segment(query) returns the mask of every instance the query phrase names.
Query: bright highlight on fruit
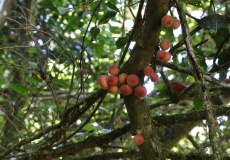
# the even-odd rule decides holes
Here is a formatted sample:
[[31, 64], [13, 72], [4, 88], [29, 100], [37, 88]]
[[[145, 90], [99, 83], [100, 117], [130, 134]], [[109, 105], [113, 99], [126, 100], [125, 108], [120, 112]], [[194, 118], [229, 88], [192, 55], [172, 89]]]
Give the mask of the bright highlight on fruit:
[[122, 84], [126, 83], [126, 81], [128, 74], [126, 73], [121, 73], [118, 78], [119, 78], [119, 83]]
[[144, 141], [144, 139], [142, 135], [141, 134], [137, 134], [135, 135], [133, 140], [136, 145], [141, 145]]

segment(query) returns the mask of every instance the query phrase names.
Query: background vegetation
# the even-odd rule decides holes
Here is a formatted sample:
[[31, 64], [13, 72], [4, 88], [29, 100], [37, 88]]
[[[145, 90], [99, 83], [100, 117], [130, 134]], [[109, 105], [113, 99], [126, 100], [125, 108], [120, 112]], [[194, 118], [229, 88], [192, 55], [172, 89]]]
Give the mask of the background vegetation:
[[[230, 159], [230, 129], [228, 100], [230, 96], [229, 84], [230, 48], [229, 42], [230, 4], [228, 0], [185, 0], [177, 2], [173, 0], [139, 0], [111, 0], [107, 1], [99, 0], [49, 0], [33, 1], [21, 0], [17, 1], [5, 0], [1, 9], [0, 38], [0, 83], [1, 87], [0, 106], [0, 159], [100, 159], [142, 159], [146, 160], [169, 159]], [[135, 95], [125, 96], [118, 94], [114, 95], [100, 88], [97, 81], [98, 75], [108, 75], [108, 67], [114, 64], [119, 65], [120, 73], [137, 74], [148, 90], [148, 95], [143, 99], [139, 99]], [[159, 42], [164, 39], [169, 39], [172, 58], [167, 64], [156, 59], [156, 53], [159, 49]], [[182, 24], [180, 28], [175, 30], [161, 26], [161, 18], [167, 14], [181, 20]], [[155, 84], [143, 75], [143, 68], [148, 65], [152, 66], [160, 78]], [[187, 87], [182, 93], [177, 93], [171, 86], [171, 82], [179, 82]], [[137, 147], [133, 142], [133, 136], [137, 133], [141, 133], [144, 138], [144, 143]], [[8, 11], [8, 15], [2, 14]], [[119, 119], [122, 123], [118, 124]]]

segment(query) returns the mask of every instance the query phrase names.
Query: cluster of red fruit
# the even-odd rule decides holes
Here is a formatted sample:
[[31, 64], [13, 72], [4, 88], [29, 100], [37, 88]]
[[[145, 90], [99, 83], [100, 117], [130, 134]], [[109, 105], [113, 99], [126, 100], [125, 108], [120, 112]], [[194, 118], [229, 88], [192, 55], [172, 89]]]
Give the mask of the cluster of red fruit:
[[[171, 59], [171, 53], [166, 51], [169, 50], [170, 46], [170, 44], [168, 40], [162, 40], [160, 43], [160, 48], [162, 49], [158, 51], [156, 55], [157, 59], [162, 61], [167, 62]], [[161, 22], [164, 27], [172, 27], [174, 29], [178, 29], [180, 25], [180, 20], [177, 19], [173, 19], [173, 17], [169, 15], [166, 15], [162, 17]]]
[[[141, 98], [145, 97], [147, 93], [147, 89], [142, 85], [139, 85], [139, 78], [137, 75], [133, 74], [121, 73], [118, 77], [117, 75], [119, 71], [119, 69], [117, 65], [113, 65], [108, 68], [109, 76], [105, 75], [100, 75], [98, 78], [98, 82], [102, 89], [108, 90], [111, 94], [116, 94], [119, 92], [123, 95], [127, 96], [133, 93], [134, 90], [134, 94], [138, 97]], [[150, 77], [150, 78], [153, 82], [157, 82], [159, 78], [157, 73], [155, 73], [152, 67], [148, 66], [144, 68], [144, 73], [145, 75]]]

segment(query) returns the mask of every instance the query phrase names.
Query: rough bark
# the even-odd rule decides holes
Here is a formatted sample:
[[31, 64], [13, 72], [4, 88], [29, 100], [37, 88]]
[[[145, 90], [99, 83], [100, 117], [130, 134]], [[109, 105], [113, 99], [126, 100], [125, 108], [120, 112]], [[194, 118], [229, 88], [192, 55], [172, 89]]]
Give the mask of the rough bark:
[[[121, 70], [129, 74], [133, 73], [139, 76], [143, 81], [143, 68], [149, 65], [152, 57], [155, 53], [154, 52], [159, 44], [159, 40], [158, 38], [160, 34], [161, 28], [161, 18], [168, 12], [170, 4], [169, 0], [166, 1], [148, 0], [146, 6], [145, 14], [144, 19], [144, 24], [142, 29], [141, 34], [133, 50], [130, 59], [126, 62], [124, 66]], [[152, 124], [151, 118], [148, 107], [145, 100], [139, 99], [132, 94], [131, 96], [124, 97], [125, 103], [128, 113], [131, 124], [136, 131], [140, 130], [144, 138], [144, 143], [140, 146], [141, 154], [143, 159], [161, 159], [161, 151], [156, 133], [156, 128]]]
[[7, 16], [9, 16], [11, 8], [13, 4], [13, 0], [2, 0], [4, 1], [0, 1], [0, 31], [1, 31], [5, 23]]

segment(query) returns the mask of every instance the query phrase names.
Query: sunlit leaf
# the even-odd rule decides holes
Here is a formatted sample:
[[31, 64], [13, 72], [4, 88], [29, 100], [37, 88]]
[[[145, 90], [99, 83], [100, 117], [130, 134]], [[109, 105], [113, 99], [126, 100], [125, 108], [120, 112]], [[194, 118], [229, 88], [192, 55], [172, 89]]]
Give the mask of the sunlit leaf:
[[112, 4], [114, 3], [108, 2], [106, 4], [109, 8], [115, 10], [113, 11], [119, 12], [119, 9], [115, 6], [117, 5]]
[[93, 125], [89, 123], [83, 127], [83, 130], [90, 131], [94, 129], [94, 125]]
[[28, 88], [20, 84], [10, 84], [9, 87], [10, 88], [17, 92], [17, 93], [22, 94], [28, 94], [29, 90]]
[[116, 16], [117, 12], [112, 11], [109, 11], [105, 12], [105, 13], [101, 19], [99, 20], [99, 24], [104, 24], [108, 22], [110, 20]]
[[28, 62], [30, 66], [34, 69], [38, 67], [37, 64], [38, 63], [32, 62]]
[[58, 7], [57, 9], [59, 13], [59, 14], [63, 15], [67, 13], [68, 11], [69, 13], [69, 8], [62, 7]]
[[66, 80], [59, 79], [55, 79], [54, 82], [55, 83], [65, 88], [69, 88], [70, 86], [70, 84], [66, 82]]
[[203, 7], [203, 4], [201, 0], [184, 0], [182, 1], [186, 4], [188, 4], [198, 7]]
[[196, 92], [194, 97], [193, 102], [195, 110], [199, 110], [198, 111], [203, 109], [203, 103], [198, 93]]

